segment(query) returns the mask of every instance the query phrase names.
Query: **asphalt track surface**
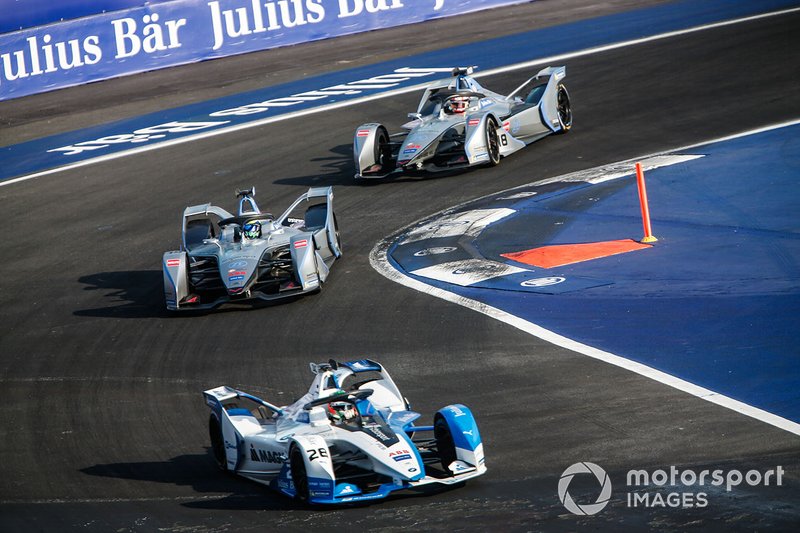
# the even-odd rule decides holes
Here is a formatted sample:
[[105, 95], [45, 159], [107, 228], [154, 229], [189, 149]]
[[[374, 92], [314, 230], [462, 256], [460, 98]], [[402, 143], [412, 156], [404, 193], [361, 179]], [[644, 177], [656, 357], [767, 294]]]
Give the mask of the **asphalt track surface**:
[[[429, 179], [408, 179], [354, 187], [350, 141], [354, 126], [378, 118], [396, 127], [419, 98], [410, 94], [115, 160], [0, 188], [5, 224], [0, 281], [0, 371], [3, 396], [0, 406], [0, 530], [197, 531], [376, 529], [519, 530], [570, 530], [596, 528], [676, 530], [791, 529], [800, 521], [800, 440], [793, 435], [625, 371], [555, 347], [487, 317], [390, 282], [370, 267], [368, 257], [375, 243], [404, 225], [452, 205], [528, 182], [800, 117], [797, 73], [800, 69], [800, 14], [789, 14], [570, 60], [568, 82], [574, 104], [575, 128], [566, 136], [550, 137], [502, 162], [500, 167]], [[385, 363], [416, 410], [427, 414], [451, 402], [463, 401], [475, 411], [485, 444], [489, 474], [458, 489], [429, 496], [400, 498], [354, 509], [306, 510], [258, 485], [218, 473], [208, 450], [207, 415], [200, 391], [224, 383], [283, 404], [295, 399], [309, 384], [308, 361], [366, 357]], [[177, 246], [182, 207], [207, 201], [232, 207], [234, 188], [256, 184], [261, 205], [277, 211], [309, 186], [333, 185], [345, 252], [322, 293], [283, 305], [230, 309], [197, 316], [168, 317], [162, 307], [160, 253]], [[1, 104], [4, 144], [271, 83], [263, 71], [268, 54], [252, 54], [188, 67], [134, 77]], [[578, 461], [595, 461], [621, 482], [631, 468], [785, 468], [784, 486], [709, 490], [709, 506], [698, 509], [627, 509], [622, 491], [600, 515], [580, 518], [566, 512], [556, 496], [557, 480], [566, 467]], [[464, 38], [463, 25], [447, 22], [344, 38], [340, 48], [318, 44], [278, 50], [290, 78], [306, 53], [314, 56], [304, 74], [333, 70], [343, 51], [373, 49], [372, 60], [424, 50], [420, 32], [433, 30], [450, 44]], [[528, 15], [532, 24], [551, 24], [630, 7], [634, 2], [542, 2], [470, 17], [487, 31]], [[515, 72], [480, 81], [489, 87], [509, 91], [524, 74]]]

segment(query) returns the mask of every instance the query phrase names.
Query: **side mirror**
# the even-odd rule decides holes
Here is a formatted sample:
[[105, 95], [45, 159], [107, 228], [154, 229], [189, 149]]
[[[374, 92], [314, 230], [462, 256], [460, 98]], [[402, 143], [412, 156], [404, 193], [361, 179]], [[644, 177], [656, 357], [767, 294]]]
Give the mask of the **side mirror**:
[[407, 117], [414, 120], [421, 120], [422, 118], [422, 114], [418, 113], [414, 112], [416, 113], [408, 113]]

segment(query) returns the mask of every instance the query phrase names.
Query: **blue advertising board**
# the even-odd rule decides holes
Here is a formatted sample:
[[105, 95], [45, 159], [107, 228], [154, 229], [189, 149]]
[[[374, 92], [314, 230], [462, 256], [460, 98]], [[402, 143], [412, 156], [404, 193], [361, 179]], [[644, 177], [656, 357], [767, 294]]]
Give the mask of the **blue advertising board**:
[[526, 0], [178, 0], [142, 6], [0, 35], [0, 101], [103, 79], [209, 59], [417, 22], [500, 6], [521, 3]]
[[162, 3], [175, 0], [59, 0], [55, 2], [51, 0], [0, 0], [0, 34], [84, 17], [142, 6], [146, 4]]

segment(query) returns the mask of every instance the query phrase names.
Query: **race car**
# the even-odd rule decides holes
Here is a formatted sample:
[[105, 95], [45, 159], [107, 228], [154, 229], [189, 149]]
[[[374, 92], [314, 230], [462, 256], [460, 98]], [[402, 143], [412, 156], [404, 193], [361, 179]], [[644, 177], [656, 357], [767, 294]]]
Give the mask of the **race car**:
[[471, 75], [474, 67], [453, 68], [452, 78], [433, 83], [425, 90], [416, 112], [408, 115], [412, 120], [402, 126], [403, 132], [391, 135], [381, 123], [365, 123], [356, 129], [354, 140], [354, 156], [357, 180], [372, 178], [384, 178], [397, 173], [422, 171], [433, 172], [480, 165], [496, 166], [501, 159], [552, 133], [565, 133], [572, 127], [572, 114], [569, 95], [563, 83], [566, 73], [565, 66], [544, 68], [506, 96], [484, 89]]
[[252, 300], [274, 300], [320, 290], [334, 261], [343, 254], [333, 204], [333, 192], [331, 187], [311, 188], [302, 195], [278, 218], [260, 210], [255, 200], [255, 187], [237, 192], [238, 212], [234, 215], [219, 207], [205, 204], [188, 207], [184, 210], [182, 222], [182, 242], [180, 250], [166, 252], [163, 256], [163, 276], [166, 307], [171, 311], [210, 309], [225, 303]]
[[381, 499], [396, 491], [419, 490], [432, 485], [453, 485], [486, 473], [482, 441], [472, 413], [465, 405], [455, 404], [440, 409], [434, 416], [433, 425], [414, 425], [420, 414], [413, 412], [386, 370], [376, 361], [363, 359], [341, 363], [331, 360], [327, 363], [309, 365], [315, 376], [307, 393], [290, 405], [281, 407], [227, 386], [218, 387], [204, 392], [205, 401], [210, 408], [209, 431], [214, 458], [221, 469], [269, 486], [283, 494], [310, 504], [339, 504]]

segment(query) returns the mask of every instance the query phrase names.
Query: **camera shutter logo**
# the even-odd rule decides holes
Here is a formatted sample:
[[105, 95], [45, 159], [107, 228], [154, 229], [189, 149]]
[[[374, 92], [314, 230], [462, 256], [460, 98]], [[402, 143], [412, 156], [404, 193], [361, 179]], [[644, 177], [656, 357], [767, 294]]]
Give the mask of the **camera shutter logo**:
[[[563, 472], [558, 485], [558, 494], [561, 502], [567, 510], [576, 515], [594, 515], [601, 511], [608, 503], [611, 497], [612, 485], [609, 477], [601, 467], [591, 462], [574, 463]], [[577, 474], [593, 474], [596, 478], [601, 487], [600, 493], [595, 502], [596, 503], [580, 505], [576, 503], [568, 492], [569, 485], [573, 478]]]

